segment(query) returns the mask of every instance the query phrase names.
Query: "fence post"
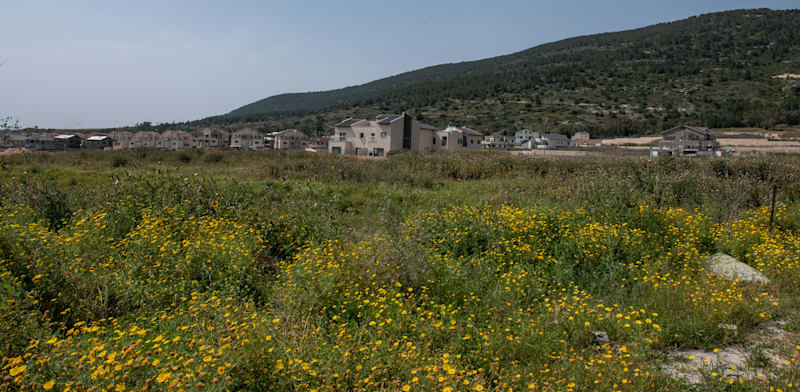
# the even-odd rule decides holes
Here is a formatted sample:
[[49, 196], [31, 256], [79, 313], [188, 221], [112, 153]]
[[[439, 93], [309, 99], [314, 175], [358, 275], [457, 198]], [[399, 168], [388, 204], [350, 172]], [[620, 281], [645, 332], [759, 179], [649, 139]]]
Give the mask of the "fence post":
[[771, 207], [771, 212], [769, 226], [769, 231], [772, 232], [775, 212], [776, 194], [777, 188], [777, 184], [773, 184], [772, 200]]

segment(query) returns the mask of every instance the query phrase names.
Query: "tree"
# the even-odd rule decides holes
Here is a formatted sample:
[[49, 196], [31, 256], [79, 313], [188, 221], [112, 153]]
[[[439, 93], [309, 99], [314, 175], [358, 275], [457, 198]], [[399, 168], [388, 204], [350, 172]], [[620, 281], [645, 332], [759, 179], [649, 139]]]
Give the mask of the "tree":
[[0, 130], [5, 131], [17, 130], [20, 129], [19, 120], [14, 118], [10, 116], [3, 118], [0, 122]]

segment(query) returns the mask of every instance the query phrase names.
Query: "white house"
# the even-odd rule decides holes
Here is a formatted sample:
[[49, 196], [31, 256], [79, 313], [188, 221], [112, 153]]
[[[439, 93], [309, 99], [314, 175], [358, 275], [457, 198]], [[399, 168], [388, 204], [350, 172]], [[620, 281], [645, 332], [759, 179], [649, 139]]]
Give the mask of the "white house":
[[529, 140], [539, 138], [540, 136], [538, 132], [527, 129], [522, 129], [522, 130], [515, 132], [515, 145], [522, 145]]

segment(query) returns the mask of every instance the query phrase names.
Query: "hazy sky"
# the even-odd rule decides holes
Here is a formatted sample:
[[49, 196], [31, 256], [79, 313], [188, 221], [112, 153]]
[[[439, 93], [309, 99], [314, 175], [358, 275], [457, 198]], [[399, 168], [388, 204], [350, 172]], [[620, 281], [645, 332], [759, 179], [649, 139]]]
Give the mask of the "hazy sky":
[[122, 126], [144, 121], [163, 122], [191, 120], [224, 113], [255, 100], [282, 93], [332, 89], [357, 84], [430, 65], [492, 57], [572, 36], [630, 29], [720, 10], [767, 7], [774, 9], [798, 8], [799, 0], [750, 1], [738, 0], [635, 0], [615, 1], [581, 0], [541, 1], [537, 0], [451, 1], [266, 1], [142, 0], [134, 1], [0, 0], [0, 63], [0, 116], [16, 116], [24, 126], [79, 128]]

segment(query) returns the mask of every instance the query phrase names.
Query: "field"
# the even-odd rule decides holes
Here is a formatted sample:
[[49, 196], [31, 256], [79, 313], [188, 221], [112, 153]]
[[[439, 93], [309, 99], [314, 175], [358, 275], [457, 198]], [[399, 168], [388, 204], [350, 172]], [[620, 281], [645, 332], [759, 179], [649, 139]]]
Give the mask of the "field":
[[[167, 152], [145, 151], [40, 153], [0, 157], [0, 358], [0, 390], [115, 391], [138, 390], [232, 390], [571, 391], [618, 390], [789, 391], [800, 385], [800, 168], [795, 157], [648, 160], [628, 157], [537, 158], [503, 153], [439, 154], [398, 154], [383, 160], [362, 160], [318, 154], [266, 152]], [[770, 278], [766, 284], [730, 280], [710, 272], [705, 258], [719, 251], [732, 255]], [[737, 348], [744, 364], [733, 370], [709, 360], [694, 377], [678, 377], [669, 369]], [[777, 209], [770, 228], [772, 187], [777, 185]]]

